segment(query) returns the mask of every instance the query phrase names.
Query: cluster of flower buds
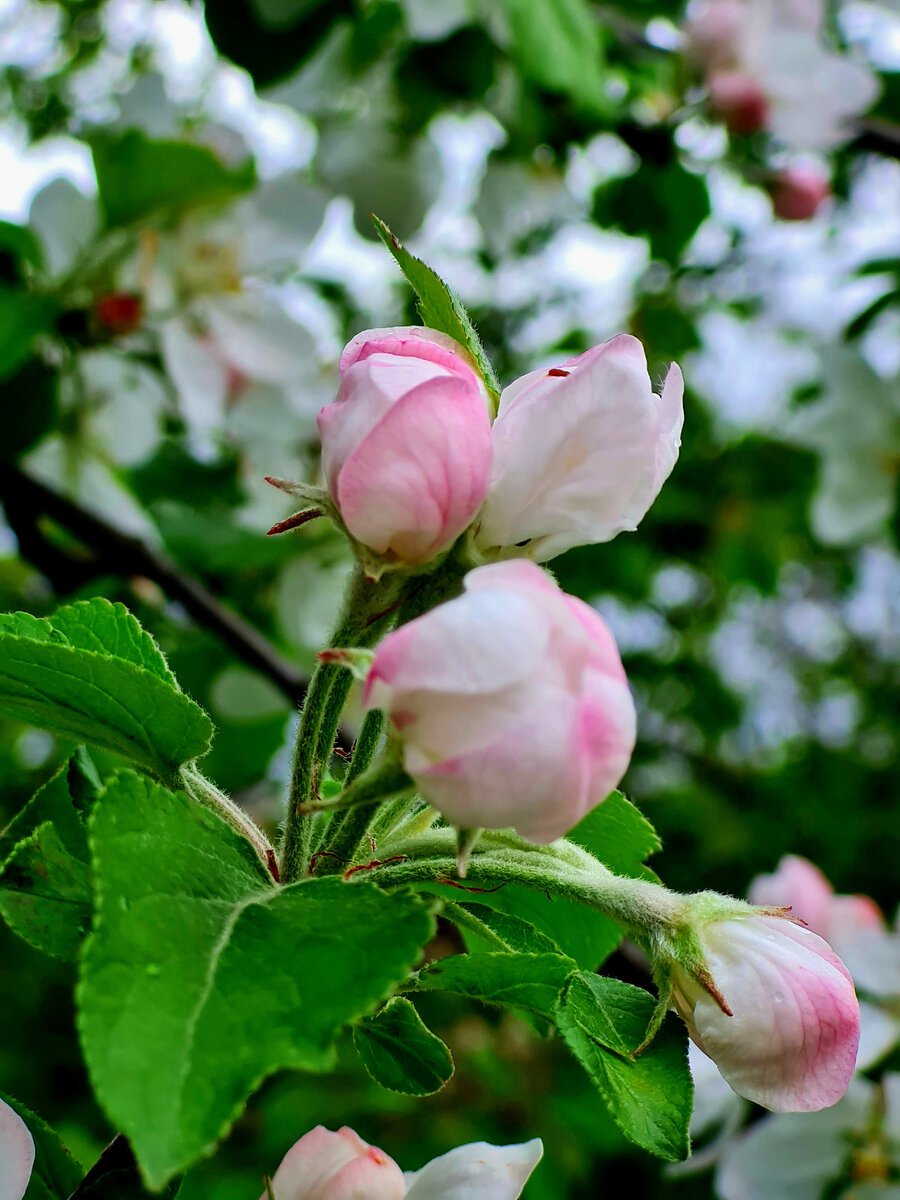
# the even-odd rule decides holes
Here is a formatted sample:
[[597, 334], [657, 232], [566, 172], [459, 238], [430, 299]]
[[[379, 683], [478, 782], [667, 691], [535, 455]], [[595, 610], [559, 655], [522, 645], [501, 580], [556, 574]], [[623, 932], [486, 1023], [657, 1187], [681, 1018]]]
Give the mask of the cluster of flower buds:
[[[711, 108], [733, 134], [747, 136], [766, 129], [780, 145], [792, 151], [826, 151], [844, 142], [852, 133], [853, 119], [866, 112], [876, 98], [878, 87], [873, 73], [844, 53], [838, 53], [825, 37], [825, 0], [695, 0], [689, 7], [685, 32], [688, 52], [705, 78]], [[800, 161], [773, 172], [767, 183], [776, 215], [785, 221], [811, 218], [831, 192], [827, 173], [821, 167]]]
[[274, 1200], [368, 1200], [461, 1200], [465, 1197], [483, 1197], [487, 1200], [516, 1200], [544, 1152], [539, 1138], [521, 1145], [497, 1147], [482, 1142], [461, 1146], [427, 1164], [421, 1171], [404, 1174], [393, 1159], [380, 1150], [365, 1143], [352, 1129], [344, 1128], [335, 1133], [320, 1126], [305, 1134], [288, 1152], [270, 1183]]
[[660, 398], [653, 392], [643, 348], [636, 338], [623, 335], [557, 367], [531, 372], [502, 391], [497, 419], [491, 425], [489, 397], [472, 358], [452, 338], [427, 328], [405, 327], [361, 332], [347, 345], [340, 360], [341, 384], [337, 397], [318, 417], [326, 479], [334, 505], [352, 536], [375, 553], [409, 565], [423, 565], [470, 527], [483, 560], [515, 554], [544, 561], [573, 546], [608, 541], [622, 531], [635, 529], [655, 498], [677, 459], [683, 417], [681, 372], [673, 366]]

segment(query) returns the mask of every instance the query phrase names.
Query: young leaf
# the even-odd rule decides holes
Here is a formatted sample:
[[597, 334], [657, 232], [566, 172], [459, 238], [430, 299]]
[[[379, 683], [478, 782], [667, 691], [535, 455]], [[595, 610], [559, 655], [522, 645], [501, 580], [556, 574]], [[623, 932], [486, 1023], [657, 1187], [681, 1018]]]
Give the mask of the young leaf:
[[233, 199], [253, 186], [256, 177], [252, 161], [237, 169], [228, 168], [207, 148], [180, 141], [153, 141], [135, 129], [118, 136], [107, 135], [94, 139], [92, 149], [100, 200], [109, 226], [125, 225], [158, 213], [172, 217], [197, 206], [219, 204]]
[[34, 832], [38, 827], [50, 821], [54, 826], [59, 839], [68, 852], [83, 863], [90, 861], [82, 804], [76, 806], [73, 796], [73, 787], [81, 795], [82, 763], [89, 761], [77, 754], [40, 788], [0, 835], [0, 860], [10, 854], [17, 844]]
[[67, 1200], [81, 1178], [83, 1172], [51, 1128], [25, 1106], [5, 1093], [0, 1092], [0, 1099], [12, 1108], [26, 1124], [35, 1144], [35, 1161], [25, 1200]]
[[543, 1016], [553, 1016], [560, 994], [576, 965], [572, 960], [557, 954], [492, 954], [451, 955], [419, 971], [415, 978], [415, 986], [419, 989], [437, 989], [458, 993], [483, 1002], [521, 1009]]
[[[206, 714], [178, 689], [154, 643], [122, 607], [93, 601], [61, 609], [59, 629], [52, 619], [38, 621], [27, 614], [13, 614], [0, 621], [0, 713], [34, 724], [64, 738], [93, 745], [119, 754], [162, 778], [170, 777], [179, 766], [207, 752], [213, 728]], [[107, 635], [123, 657], [116, 657], [104, 640]]]
[[495, 399], [499, 394], [499, 383], [476, 330], [461, 301], [443, 280], [428, 266], [405, 249], [383, 221], [373, 215], [375, 226], [380, 237], [397, 262], [418, 297], [418, 309], [424, 325], [449, 335], [468, 350], [475, 360], [487, 387]]
[[93, 651], [131, 663], [148, 671], [179, 691], [178, 685], [155, 641], [123, 604], [98, 597], [64, 606], [56, 610], [51, 619], [52, 628], [64, 637], [69, 644], [76, 648]]
[[92, 890], [89, 867], [69, 853], [63, 844], [54, 824], [46, 822], [16, 846], [0, 871], [0, 912], [12, 930], [37, 949], [59, 959], [75, 961], [80, 945], [90, 926]]
[[383, 1087], [401, 1093], [423, 1096], [433, 1094], [442, 1088], [452, 1076], [454, 1068], [452, 1056], [444, 1042], [426, 1027], [413, 1005], [406, 998], [394, 997], [374, 1016], [364, 1019], [354, 1030], [354, 1045], [368, 1073]]
[[272, 1071], [289, 1067], [318, 1070], [332, 1062], [332, 1040], [340, 1028], [373, 1011], [412, 967], [436, 926], [431, 910], [408, 893], [385, 894], [369, 883], [317, 877], [281, 889], [274, 884], [251, 846], [213, 813], [133, 772], [118, 774], [94, 806], [90, 822], [97, 899], [94, 932], [85, 947], [79, 991], [79, 1030], [95, 1091], [113, 1123], [129, 1138], [147, 1186], [157, 1188], [210, 1149], [232, 1124], [251, 1090]]
[[566, 837], [585, 849], [616, 874], [637, 877], [655, 878], [655, 874], [643, 866], [644, 860], [661, 849], [661, 840], [651, 824], [636, 807], [617, 790], [585, 816]]
[[668, 1161], [682, 1161], [690, 1153], [689, 1126], [692, 1107], [692, 1082], [687, 1060], [686, 1031], [680, 1020], [670, 1014], [651, 1043], [635, 1060], [630, 1057], [642, 1043], [655, 1005], [654, 998], [643, 990], [614, 979], [580, 973], [573, 976], [558, 1007], [555, 1021], [564, 1039], [596, 1085], [610, 1113], [622, 1132], [638, 1145]]

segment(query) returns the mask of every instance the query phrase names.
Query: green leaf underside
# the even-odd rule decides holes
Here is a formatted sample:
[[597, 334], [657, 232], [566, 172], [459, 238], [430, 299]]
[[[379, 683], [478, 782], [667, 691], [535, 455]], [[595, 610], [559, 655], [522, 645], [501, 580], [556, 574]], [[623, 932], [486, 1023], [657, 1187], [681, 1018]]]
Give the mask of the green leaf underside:
[[614, 979], [579, 973], [572, 978], [558, 1007], [555, 1021], [565, 1041], [597, 1087], [614, 1121], [628, 1138], [646, 1150], [668, 1161], [681, 1161], [690, 1155], [689, 1129], [693, 1090], [687, 1057], [687, 1033], [681, 1021], [670, 1013], [649, 1046], [634, 1061], [629, 1056], [642, 1044], [655, 1006], [654, 998], [641, 989]]
[[354, 1030], [354, 1045], [367, 1071], [381, 1086], [393, 1091], [422, 1096], [433, 1094], [442, 1088], [452, 1076], [454, 1068], [452, 1056], [444, 1042], [427, 1028], [412, 1004], [404, 997], [395, 997], [374, 1016], [364, 1019]]
[[383, 221], [373, 215], [376, 231], [395, 259], [417, 296], [419, 312], [424, 325], [449, 335], [468, 350], [475, 360], [487, 386], [495, 395], [499, 394], [499, 383], [476, 330], [461, 301], [444, 281], [426, 264], [406, 250]]
[[0, 1098], [20, 1116], [28, 1128], [35, 1145], [35, 1160], [31, 1178], [24, 1200], [67, 1200], [80, 1181], [83, 1173], [76, 1162], [65, 1148], [56, 1133], [22, 1103], [1, 1091]]
[[570, 959], [558, 954], [491, 954], [458, 955], [442, 959], [420, 971], [414, 979], [417, 989], [438, 989], [457, 993], [485, 1003], [519, 1008], [544, 1017], [552, 1017], [558, 1000], [569, 976], [577, 965]]
[[100, 198], [109, 226], [126, 225], [155, 213], [171, 216], [201, 205], [219, 204], [233, 199], [250, 188], [256, 180], [252, 161], [236, 169], [227, 168], [208, 148], [177, 141], [151, 140], [138, 130], [130, 130], [118, 137], [104, 136], [94, 139], [92, 150]]
[[16, 846], [0, 873], [0, 912], [12, 930], [38, 950], [65, 961], [75, 961], [80, 945], [90, 926], [92, 889], [89, 867], [67, 852], [54, 825], [47, 821]]
[[72, 792], [73, 786], [80, 789], [81, 759], [73, 758], [42, 786], [14, 818], [0, 836], [0, 859], [7, 857], [18, 844], [47, 822], [51, 822], [61, 843], [70, 854], [83, 863], [88, 863], [90, 859], [83, 815], [75, 805]]
[[203, 755], [209, 748], [213, 728], [206, 714], [178, 689], [157, 647], [123, 606], [91, 600], [63, 608], [48, 621], [23, 614], [11, 614], [0, 620], [0, 713], [40, 726], [56, 735], [118, 753], [157, 775], [168, 777], [182, 764]]
[[94, 807], [90, 825], [97, 895], [95, 930], [85, 947], [79, 996], [79, 1030], [95, 1091], [113, 1123], [129, 1138], [148, 1186], [156, 1188], [212, 1149], [239, 1113], [249, 1093], [269, 1074], [281, 1068], [325, 1069], [333, 1062], [332, 1040], [341, 1027], [371, 1012], [409, 971], [436, 927], [432, 911], [409, 893], [384, 894], [371, 884], [314, 878], [281, 889], [274, 885], [251, 846], [214, 814], [130, 771], [117, 776]]
[[560, 953], [560, 949], [551, 938], [529, 923], [509, 914], [496, 911], [480, 903], [457, 903], [447, 902], [444, 907], [444, 916], [458, 925], [462, 932], [470, 953], [499, 951], [527, 954]]

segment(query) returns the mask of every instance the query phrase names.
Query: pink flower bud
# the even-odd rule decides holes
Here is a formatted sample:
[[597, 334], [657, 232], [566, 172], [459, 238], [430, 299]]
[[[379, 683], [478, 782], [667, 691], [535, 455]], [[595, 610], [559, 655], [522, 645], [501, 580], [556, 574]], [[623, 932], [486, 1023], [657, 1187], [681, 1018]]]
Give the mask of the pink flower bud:
[[16, 1112], [0, 1099], [0, 1200], [22, 1200], [30, 1180], [35, 1157], [34, 1142], [28, 1129]]
[[651, 505], [677, 459], [683, 422], [683, 380], [677, 365], [669, 371], [661, 397], [654, 394], [642, 345], [633, 336], [621, 335], [566, 362], [563, 367], [530, 372], [504, 390], [493, 429], [494, 463], [491, 485], [481, 519], [477, 542], [485, 548], [514, 546], [529, 541], [527, 554], [542, 562], [574, 546], [608, 541], [624, 530], [634, 530]]
[[769, 102], [759, 82], [751, 76], [737, 71], [721, 71], [713, 74], [708, 81], [710, 102], [714, 110], [722, 119], [731, 133], [739, 135], [750, 135], [764, 128], [769, 116]]
[[812, 218], [830, 194], [830, 183], [827, 174], [814, 166], [794, 164], [775, 174], [769, 185], [775, 215], [782, 220], [806, 220]]
[[427, 328], [409, 327], [364, 331], [347, 344], [340, 361], [341, 383], [337, 398], [317, 415], [325, 472], [329, 490], [350, 533], [370, 549], [410, 564], [422, 563], [453, 541], [468, 525], [484, 499], [490, 476], [492, 449], [485, 389], [468, 355], [452, 338]]
[[542, 844], [557, 839], [610, 793], [625, 772], [634, 746], [636, 717], [632, 698], [613, 637], [601, 618], [586, 604], [563, 593], [543, 571], [531, 562], [512, 560], [480, 568], [466, 575], [465, 594], [427, 613], [388, 636], [378, 648], [364, 690], [365, 706], [386, 708], [405, 747], [405, 765], [428, 800], [458, 827], [515, 828], [521, 835]]
[[773, 1111], [812, 1111], [831, 1106], [844, 1095], [854, 1070], [859, 1039], [859, 1006], [849, 973], [825, 940], [781, 916], [747, 915], [709, 921], [696, 930], [706, 969], [703, 978], [678, 965], [673, 968], [674, 1006], [685, 1021], [695, 1044], [716, 1062], [723, 1077], [737, 1093]]
[[724, 67], [739, 60], [747, 19], [747, 10], [744, 0], [700, 0], [689, 7], [685, 32], [688, 51], [704, 68]]
[[272, 1179], [272, 1186], [276, 1200], [401, 1200], [407, 1193], [403, 1175], [396, 1163], [382, 1151], [365, 1143], [353, 1130], [345, 1127], [335, 1133], [319, 1126], [306, 1134], [289, 1150]]

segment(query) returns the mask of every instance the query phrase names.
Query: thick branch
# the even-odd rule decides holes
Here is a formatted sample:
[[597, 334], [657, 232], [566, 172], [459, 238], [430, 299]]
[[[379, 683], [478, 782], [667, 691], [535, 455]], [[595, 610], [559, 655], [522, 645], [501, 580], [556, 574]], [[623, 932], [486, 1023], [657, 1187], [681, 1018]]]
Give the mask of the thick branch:
[[[52, 578], [65, 571], [67, 586], [77, 586], [96, 575], [141, 576], [156, 582], [172, 599], [178, 601], [198, 623], [219, 637], [241, 660], [270, 679], [296, 706], [302, 703], [309, 681], [301, 671], [283, 659], [262, 635], [223, 604], [201, 583], [184, 572], [170, 557], [145, 544], [141, 539], [122, 533], [111, 524], [13, 466], [4, 463], [0, 465], [0, 494], [13, 530], [26, 534], [20, 541], [21, 552]], [[48, 516], [94, 552], [93, 560], [81, 561], [61, 557], [46, 540], [40, 538], [36, 520], [38, 515]]]

